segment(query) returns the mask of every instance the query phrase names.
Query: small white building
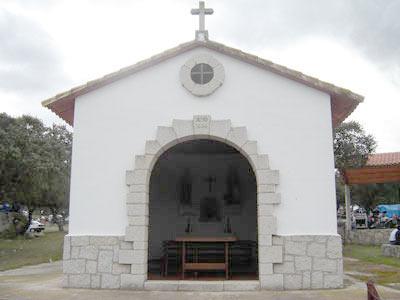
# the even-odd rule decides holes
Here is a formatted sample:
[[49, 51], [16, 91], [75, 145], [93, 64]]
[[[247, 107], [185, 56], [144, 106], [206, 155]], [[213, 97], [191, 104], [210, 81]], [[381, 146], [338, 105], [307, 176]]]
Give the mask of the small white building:
[[[343, 283], [342, 250], [341, 239], [337, 232], [332, 130], [353, 111], [363, 98], [351, 92], [255, 56], [210, 40], [201, 26], [194, 40], [46, 100], [42, 103], [74, 127], [70, 204], [70, 218], [69, 233], [64, 240], [64, 285], [68, 287], [149, 289], [154, 290], [198, 289], [199, 285], [209, 290], [282, 289], [313, 289], [341, 287]], [[200, 18], [211, 12], [200, 5]]]

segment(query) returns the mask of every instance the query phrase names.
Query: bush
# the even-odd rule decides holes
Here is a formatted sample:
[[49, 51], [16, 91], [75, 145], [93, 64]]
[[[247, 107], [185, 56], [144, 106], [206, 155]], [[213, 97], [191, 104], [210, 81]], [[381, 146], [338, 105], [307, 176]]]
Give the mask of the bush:
[[11, 222], [8, 228], [1, 233], [0, 236], [2, 238], [10, 239], [14, 238], [19, 235], [24, 234], [26, 230], [28, 222], [28, 220], [23, 214], [15, 212], [11, 212], [13, 213], [9, 213], [9, 218]]

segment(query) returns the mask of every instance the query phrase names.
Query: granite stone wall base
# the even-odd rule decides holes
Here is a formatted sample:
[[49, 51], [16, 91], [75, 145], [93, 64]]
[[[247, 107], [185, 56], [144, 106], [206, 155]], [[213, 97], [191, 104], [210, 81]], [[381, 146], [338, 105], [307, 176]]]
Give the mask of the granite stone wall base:
[[346, 240], [346, 242], [351, 243], [365, 245], [381, 245], [387, 243], [388, 243], [390, 234], [393, 229], [355, 229], [357, 230], [352, 230]]
[[[342, 245], [340, 236], [336, 235], [329, 236], [325, 235], [279, 236], [273, 235], [272, 246], [260, 252], [259, 280], [241, 284], [233, 284], [235, 281], [215, 281], [214, 285], [219, 287], [218, 282], [226, 289], [247, 290], [267, 289], [274, 290], [340, 288], [343, 284]], [[160, 290], [160, 282], [147, 281], [147, 248], [145, 243], [126, 242], [124, 236], [68, 236], [64, 238], [63, 269], [64, 276], [63, 281], [63, 287], [80, 288], [122, 289], [151, 290]], [[184, 284], [185, 290], [208, 290], [209, 284], [198, 281], [180, 281], [179, 286]], [[177, 281], [162, 282], [162, 290], [175, 289]], [[270, 263], [271, 259], [280, 263]], [[274, 258], [278, 252], [279, 260]], [[275, 253], [276, 248], [280, 251]]]
[[320, 289], [339, 288], [343, 287], [343, 270], [342, 247], [342, 241], [340, 235], [301, 235], [297, 236], [274, 236], [273, 241], [274, 245], [283, 245], [283, 263], [273, 265], [273, 271], [276, 282], [276, 288], [282, 287], [283, 290], [302, 289]]
[[381, 251], [383, 256], [391, 257], [400, 258], [400, 245], [383, 244], [381, 247]]
[[124, 236], [70, 236], [66, 235], [64, 239], [63, 266], [63, 286], [74, 288], [91, 288], [120, 289], [124, 281], [124, 276], [131, 274], [131, 264], [119, 264], [119, 255], [120, 251], [133, 249], [133, 242], [124, 242]]

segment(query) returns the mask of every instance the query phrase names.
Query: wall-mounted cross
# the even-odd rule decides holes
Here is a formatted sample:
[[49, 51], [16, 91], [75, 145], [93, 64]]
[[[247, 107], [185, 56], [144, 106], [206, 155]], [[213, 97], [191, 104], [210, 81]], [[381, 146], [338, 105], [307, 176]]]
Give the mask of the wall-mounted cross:
[[209, 8], [205, 8], [205, 4], [204, 1], [199, 1], [199, 8], [193, 9], [191, 10], [191, 14], [194, 15], [199, 15], [199, 29], [196, 33], [196, 39], [207, 39], [208, 37], [208, 33], [205, 29], [205, 15], [209, 15], [213, 14], [213, 9]]

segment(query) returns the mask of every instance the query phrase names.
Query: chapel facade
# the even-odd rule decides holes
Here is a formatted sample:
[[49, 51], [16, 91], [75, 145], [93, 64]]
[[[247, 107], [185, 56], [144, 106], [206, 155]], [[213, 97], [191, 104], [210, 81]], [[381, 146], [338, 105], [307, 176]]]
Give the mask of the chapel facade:
[[201, 290], [314, 289], [343, 287], [342, 241], [337, 233], [334, 165], [332, 132], [356, 107], [363, 100], [362, 96], [255, 56], [210, 40], [204, 26], [204, 16], [213, 12], [200, 1], [200, 8], [191, 11], [201, 17], [196, 39], [44, 101], [44, 105], [74, 127], [71, 179], [69, 234], [65, 237], [63, 259], [64, 287], [164, 290]]

